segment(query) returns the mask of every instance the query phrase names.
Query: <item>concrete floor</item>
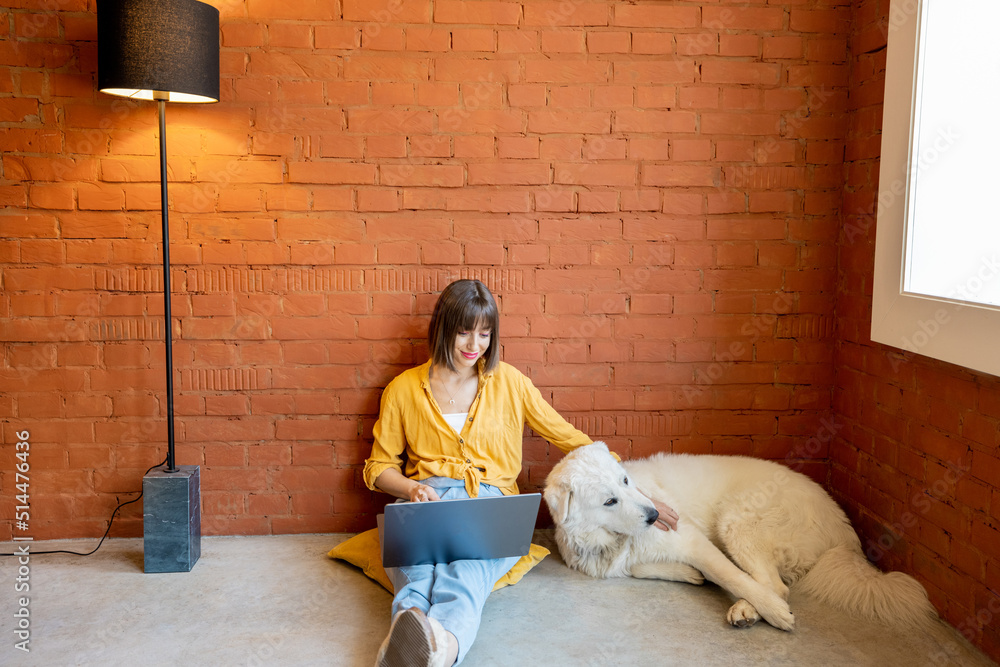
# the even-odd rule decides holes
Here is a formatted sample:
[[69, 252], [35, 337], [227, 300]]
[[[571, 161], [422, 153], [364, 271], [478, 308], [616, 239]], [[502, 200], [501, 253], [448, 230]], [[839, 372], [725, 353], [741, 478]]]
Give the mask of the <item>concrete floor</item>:
[[[110, 539], [94, 556], [36, 555], [30, 559], [30, 654], [15, 649], [13, 612], [18, 608], [17, 564], [13, 558], [0, 558], [0, 664], [57, 667], [75, 665], [207, 665], [211, 666], [318, 665], [369, 666], [388, 628], [390, 595], [355, 568], [327, 558], [325, 553], [348, 535], [297, 535], [291, 536], [202, 538], [202, 556], [190, 573], [143, 574], [142, 539]], [[763, 624], [740, 631], [723, 621], [730, 599], [717, 587], [637, 580], [594, 580], [564, 567], [548, 531], [538, 531], [535, 541], [554, 552], [517, 585], [496, 592], [487, 603], [479, 637], [464, 664], [471, 667], [539, 665], [600, 667], [607, 666], [711, 665], [966, 666], [994, 665], [943, 623], [931, 633], [905, 636], [850, 619], [818, 603], [791, 595], [798, 628], [789, 634]], [[88, 552], [97, 542], [74, 540], [33, 543], [33, 550], [64, 548]]]

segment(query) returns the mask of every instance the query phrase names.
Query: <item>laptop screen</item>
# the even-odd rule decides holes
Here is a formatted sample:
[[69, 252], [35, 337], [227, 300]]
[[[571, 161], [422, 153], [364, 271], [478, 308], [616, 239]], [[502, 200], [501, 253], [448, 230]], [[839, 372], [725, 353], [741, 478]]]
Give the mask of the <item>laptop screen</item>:
[[383, 567], [395, 567], [432, 563], [443, 563], [466, 559], [491, 559], [528, 554], [542, 495], [535, 493], [483, 498], [459, 499], [414, 503], [396, 503], [385, 506], [385, 514], [378, 517]]

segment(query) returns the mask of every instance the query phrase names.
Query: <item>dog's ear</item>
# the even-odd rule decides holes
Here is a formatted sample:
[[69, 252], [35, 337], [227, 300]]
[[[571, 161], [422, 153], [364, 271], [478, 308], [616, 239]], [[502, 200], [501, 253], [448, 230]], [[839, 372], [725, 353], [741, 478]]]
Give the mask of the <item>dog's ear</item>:
[[572, 495], [572, 489], [567, 486], [559, 485], [547, 485], [544, 490], [543, 496], [548, 506], [553, 519], [555, 523], [560, 524], [564, 523], [568, 519]]
[[595, 441], [592, 445], [593, 447], [597, 447], [598, 449], [602, 449], [606, 452], [609, 452], [609, 449], [606, 443], [602, 441]]

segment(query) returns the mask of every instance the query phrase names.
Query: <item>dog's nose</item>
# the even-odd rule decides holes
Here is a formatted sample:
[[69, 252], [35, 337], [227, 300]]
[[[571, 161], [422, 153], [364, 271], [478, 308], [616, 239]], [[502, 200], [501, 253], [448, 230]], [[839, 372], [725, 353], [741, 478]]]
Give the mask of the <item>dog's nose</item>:
[[655, 508], [651, 507], [646, 510], [646, 521], [647, 525], [652, 525], [658, 518], [659, 513]]

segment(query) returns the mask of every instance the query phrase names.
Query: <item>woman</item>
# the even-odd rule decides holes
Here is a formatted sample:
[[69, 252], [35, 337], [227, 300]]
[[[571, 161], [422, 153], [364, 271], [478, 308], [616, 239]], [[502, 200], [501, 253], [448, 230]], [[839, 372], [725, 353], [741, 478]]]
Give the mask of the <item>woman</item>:
[[[499, 360], [499, 315], [495, 299], [483, 283], [473, 280], [458, 280], [447, 286], [436, 303], [428, 330], [430, 360], [397, 376], [383, 392], [371, 456], [366, 462], [363, 476], [368, 487], [413, 502], [519, 493], [515, 481], [521, 469], [524, 423], [565, 452], [593, 441], [559, 416], [525, 375]], [[378, 653], [376, 666], [419, 665], [449, 666], [463, 660], [479, 629], [482, 608], [493, 586], [517, 561], [518, 557], [489, 560], [465, 560], [448, 563], [386, 569], [395, 591], [390, 631]], [[676, 527], [676, 514], [662, 505], [664, 520]]]

